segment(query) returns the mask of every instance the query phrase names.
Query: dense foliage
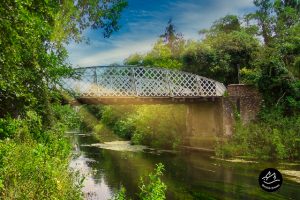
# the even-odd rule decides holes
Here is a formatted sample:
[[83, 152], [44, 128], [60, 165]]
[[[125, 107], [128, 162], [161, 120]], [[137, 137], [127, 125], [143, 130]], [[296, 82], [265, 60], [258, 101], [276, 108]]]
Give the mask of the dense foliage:
[[[55, 115], [52, 127], [46, 130], [42, 129], [42, 118], [33, 111], [28, 111], [25, 118], [21, 119], [11, 119], [13, 118], [2, 119], [0, 124], [1, 136], [6, 138], [0, 141], [0, 193], [1, 199], [77, 199], [81, 199], [81, 178], [74, 173], [70, 172], [69, 167], [71, 148], [70, 141], [65, 137], [65, 131], [70, 128], [79, 128], [74, 124], [78, 125], [78, 118], [75, 114], [69, 115], [74, 112], [69, 106], [63, 107], [58, 105], [51, 107]], [[69, 119], [61, 122], [61, 118]], [[7, 132], [6, 136], [2, 135]]]
[[[100, 124], [96, 122], [92, 127], [93, 131], [97, 133], [100, 137], [107, 131], [105, 127], [109, 128], [111, 130], [117, 135], [124, 139], [130, 140], [134, 144], [142, 144], [157, 148], [173, 149], [178, 148], [181, 143], [186, 130], [185, 121], [186, 107], [183, 105], [141, 105], [137, 106], [127, 105], [121, 106], [93, 106], [89, 109], [87, 105], [88, 112], [99, 117], [96, 121], [99, 120]], [[88, 117], [88, 113], [81, 112]], [[90, 119], [87, 123], [91, 123]], [[86, 111], [86, 108], [82, 109]]]
[[49, 105], [55, 98], [55, 87], [60, 79], [72, 75], [72, 71], [69, 64], [65, 60], [67, 53], [63, 44], [73, 39], [79, 42], [82, 38], [80, 34], [83, 30], [91, 26], [93, 28], [104, 28], [104, 36], [109, 36], [113, 30], [117, 30], [118, 26], [117, 21], [121, 11], [127, 3], [121, 0], [105, 1], [75, 1], [71, 0], [61, 1], [37, 1], [31, 0], [25, 1], [21, 0], [13, 1], [8, 0], [0, 3], [0, 86], [0, 118], [9, 115], [12, 117], [24, 116], [27, 110], [33, 110], [43, 117], [43, 123], [50, 122], [44, 118], [49, 118]]
[[300, 159], [300, 116], [288, 117], [282, 117], [282, 115], [275, 112], [265, 114], [261, 114], [261, 118], [258, 122], [242, 125], [239, 121], [235, 127], [235, 131], [232, 137], [229, 141], [220, 141], [216, 152], [218, 156], [225, 158], [236, 156], [242, 156], [253, 159], [266, 160], [275, 159], [296, 160]]
[[119, 28], [117, 21], [123, 8], [128, 4], [124, 0], [117, 0], [104, 1], [66, 0], [62, 1], [56, 0], [51, 1], [35, 0], [6, 0], [0, 2], [0, 140], [0, 199], [81, 199], [80, 180], [75, 174], [71, 173], [68, 166], [70, 161], [71, 147], [68, 139], [64, 137], [67, 128], [74, 128], [78, 123], [78, 118], [72, 109], [58, 104], [61, 97], [56, 87], [62, 78], [72, 76], [74, 72], [66, 61], [67, 53], [63, 45], [72, 40], [78, 42], [83, 40], [81, 33], [85, 28], [103, 29], [104, 37], [108, 37], [111, 33]]
[[[234, 136], [227, 141], [225, 145], [221, 143], [217, 147], [218, 155], [242, 155], [262, 157], [268, 159], [272, 158], [285, 159], [299, 159], [300, 150], [299, 145], [300, 130], [298, 125], [300, 110], [300, 28], [300, 3], [296, 0], [253, 0], [256, 10], [241, 17], [233, 15], [228, 15], [218, 20], [208, 29], [199, 31], [202, 37], [200, 41], [190, 40], [186, 41], [181, 34], [176, 34], [173, 23], [169, 22], [165, 32], [150, 52], [143, 55], [135, 54], [123, 61], [129, 64], [142, 64], [175, 69], [179, 69], [217, 80], [226, 84], [239, 83], [250, 84], [256, 86], [263, 96], [262, 110], [258, 120], [247, 125], [237, 123]], [[171, 42], [169, 38], [173, 38]]]

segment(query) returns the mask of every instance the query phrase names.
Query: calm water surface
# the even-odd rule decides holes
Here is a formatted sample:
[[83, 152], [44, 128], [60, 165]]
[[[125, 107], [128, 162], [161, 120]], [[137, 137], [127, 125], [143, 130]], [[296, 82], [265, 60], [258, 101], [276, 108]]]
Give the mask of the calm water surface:
[[125, 187], [129, 196], [133, 199], [137, 199], [139, 177], [147, 174], [155, 168], [155, 164], [160, 162], [164, 164], [165, 168], [163, 179], [167, 186], [167, 199], [173, 200], [206, 199], [292, 199], [300, 199], [300, 184], [283, 175], [284, 181], [282, 186], [279, 191], [272, 193], [265, 192], [258, 186], [258, 177], [261, 170], [270, 167], [275, 167], [281, 169], [295, 170], [300, 171], [300, 164], [286, 165], [271, 163], [235, 163], [213, 159], [212, 154], [205, 152], [172, 152], [156, 151], [147, 149], [140, 151], [128, 151], [104, 149], [97, 145], [98, 141], [90, 134], [72, 134], [74, 146], [74, 150], [77, 156], [72, 161], [71, 166], [86, 176], [83, 189], [86, 199], [106, 200], [111, 198], [121, 185]]

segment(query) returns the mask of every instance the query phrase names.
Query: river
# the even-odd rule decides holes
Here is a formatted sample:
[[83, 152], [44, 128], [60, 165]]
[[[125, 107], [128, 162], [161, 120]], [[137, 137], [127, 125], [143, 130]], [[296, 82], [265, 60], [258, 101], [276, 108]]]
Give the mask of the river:
[[281, 187], [278, 191], [271, 193], [263, 191], [258, 184], [258, 176], [263, 169], [270, 167], [274, 167], [280, 170], [300, 171], [300, 163], [253, 163], [231, 162], [215, 159], [212, 153], [187, 151], [182, 152], [160, 151], [151, 149], [133, 148], [126, 148], [127, 142], [115, 143], [108, 145], [101, 145], [94, 135], [85, 133], [72, 133], [75, 157], [71, 163], [71, 168], [80, 171], [85, 177], [83, 191], [86, 199], [106, 200], [111, 198], [121, 185], [125, 187], [129, 196], [133, 199], [137, 199], [139, 177], [149, 174], [154, 168], [156, 164], [161, 162], [165, 167], [164, 175], [162, 179], [167, 186], [167, 199], [173, 200], [206, 199], [279, 199], [300, 199], [300, 183], [298, 178], [283, 175], [283, 183]]

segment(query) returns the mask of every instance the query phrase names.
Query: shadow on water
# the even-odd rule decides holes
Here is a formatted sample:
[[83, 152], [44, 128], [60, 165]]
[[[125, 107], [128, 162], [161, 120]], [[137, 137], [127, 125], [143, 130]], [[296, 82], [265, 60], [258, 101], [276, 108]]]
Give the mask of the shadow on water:
[[[137, 199], [138, 189], [138, 184], [140, 177], [148, 174], [154, 168], [156, 163], [162, 162], [165, 167], [165, 171], [163, 179], [168, 188], [167, 199], [175, 200], [204, 199], [300, 199], [300, 184], [284, 178], [284, 182], [279, 191], [271, 193], [267, 193], [260, 188], [258, 184], [258, 178], [260, 171], [268, 167], [276, 167], [276, 164], [266, 163], [234, 163], [213, 159], [211, 153], [203, 152], [177, 152], [177, 153], [153, 151], [117, 151], [100, 148], [91, 144], [99, 143], [92, 135], [78, 134], [73, 135], [76, 152], [81, 154], [72, 161], [71, 167], [78, 169], [86, 176], [84, 191], [87, 199], [110, 199], [119, 188], [121, 184], [125, 187], [129, 196], [134, 199]], [[300, 165], [290, 165], [288, 169], [300, 171]]]

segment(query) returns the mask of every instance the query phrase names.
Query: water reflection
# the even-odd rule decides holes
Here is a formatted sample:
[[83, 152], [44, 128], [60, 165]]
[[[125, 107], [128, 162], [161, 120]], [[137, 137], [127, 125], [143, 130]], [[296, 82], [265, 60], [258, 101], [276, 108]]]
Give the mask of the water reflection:
[[[276, 164], [266, 163], [261, 164], [255, 163], [233, 163], [212, 159], [212, 153], [188, 152], [175, 153], [163, 152], [155, 153], [152, 151], [148, 152], [140, 151], [116, 151], [107, 149], [103, 149], [96, 145], [90, 145], [100, 143], [91, 135], [74, 135], [74, 144], [77, 144], [77, 153], [81, 154], [72, 161], [72, 167], [81, 171], [86, 175], [85, 186], [83, 190], [87, 199], [99, 199], [101, 200], [110, 199], [115, 192], [119, 189], [121, 184], [126, 188], [127, 192], [132, 199], [137, 199], [139, 177], [147, 174], [152, 171], [156, 163], [160, 162], [164, 164], [166, 170], [163, 179], [168, 188], [167, 199], [175, 200], [202, 199], [300, 199], [300, 184], [284, 178], [284, 184], [278, 192], [272, 193], [263, 192], [258, 185], [258, 176], [261, 170], [271, 166], [276, 167]], [[292, 170], [300, 170], [300, 165], [291, 165], [286, 167]]]
[[85, 199], [109, 199], [113, 196], [113, 192], [111, 190], [108, 186], [103, 177], [99, 179], [95, 178], [93, 174], [93, 169], [88, 166], [88, 163], [92, 163], [90, 162], [92, 161], [84, 156], [80, 155], [80, 156], [73, 160], [70, 165], [73, 169], [79, 170], [84, 177], [85, 177], [84, 182], [83, 192], [85, 197]]

